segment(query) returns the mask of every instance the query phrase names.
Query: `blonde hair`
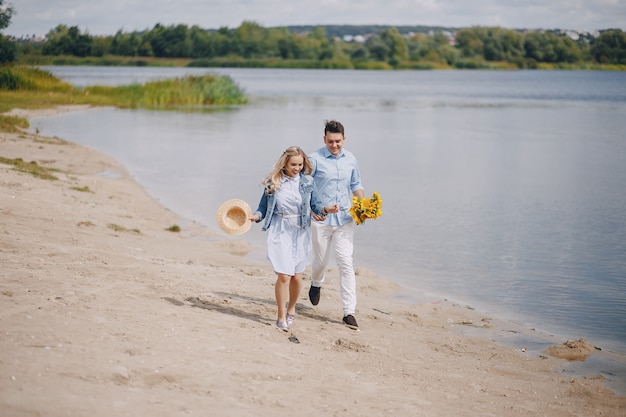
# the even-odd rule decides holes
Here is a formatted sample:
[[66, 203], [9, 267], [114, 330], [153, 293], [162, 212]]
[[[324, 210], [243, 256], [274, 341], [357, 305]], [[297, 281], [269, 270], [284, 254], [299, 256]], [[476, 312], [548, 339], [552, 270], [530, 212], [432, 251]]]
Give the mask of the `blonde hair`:
[[275, 165], [273, 169], [264, 179], [262, 185], [265, 186], [265, 193], [269, 195], [273, 194], [280, 186], [282, 177], [284, 174], [284, 170], [290, 158], [296, 156], [301, 156], [303, 159], [303, 168], [301, 172], [306, 175], [310, 175], [313, 170], [313, 166], [307, 156], [302, 149], [296, 146], [291, 146], [285, 150]]

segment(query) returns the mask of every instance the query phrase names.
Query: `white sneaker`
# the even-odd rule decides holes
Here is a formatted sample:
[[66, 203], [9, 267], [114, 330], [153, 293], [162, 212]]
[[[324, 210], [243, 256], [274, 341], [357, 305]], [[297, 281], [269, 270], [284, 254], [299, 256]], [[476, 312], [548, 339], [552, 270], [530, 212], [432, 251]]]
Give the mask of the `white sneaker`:
[[287, 332], [289, 331], [289, 327], [286, 321], [277, 321], [276, 323], [276, 327], [280, 330]]

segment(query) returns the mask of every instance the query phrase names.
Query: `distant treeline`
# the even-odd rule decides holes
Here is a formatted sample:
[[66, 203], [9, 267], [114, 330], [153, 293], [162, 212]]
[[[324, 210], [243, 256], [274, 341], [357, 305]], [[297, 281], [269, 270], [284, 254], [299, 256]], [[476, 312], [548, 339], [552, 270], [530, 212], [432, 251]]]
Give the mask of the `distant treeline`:
[[[420, 27], [364, 26], [326, 26], [265, 28], [254, 22], [245, 21], [235, 29], [224, 28], [209, 30], [183, 24], [168, 26], [157, 24], [150, 30], [129, 33], [118, 31], [114, 36], [93, 36], [81, 32], [77, 26], [70, 27], [60, 25], [50, 31], [43, 42], [18, 42], [16, 57], [18, 61], [39, 56], [50, 57], [131, 57], [137, 65], [155, 58], [189, 59], [192, 66], [232, 66], [385, 69], [472, 68], [540, 68], [546, 66], [569, 68], [586, 68], [609, 64], [621, 69], [626, 65], [626, 33], [619, 29], [605, 30], [597, 36], [582, 36], [575, 40], [557, 31], [523, 31], [494, 27], [476, 27], [457, 29]], [[364, 32], [358, 42], [346, 40], [345, 35], [352, 35]]]

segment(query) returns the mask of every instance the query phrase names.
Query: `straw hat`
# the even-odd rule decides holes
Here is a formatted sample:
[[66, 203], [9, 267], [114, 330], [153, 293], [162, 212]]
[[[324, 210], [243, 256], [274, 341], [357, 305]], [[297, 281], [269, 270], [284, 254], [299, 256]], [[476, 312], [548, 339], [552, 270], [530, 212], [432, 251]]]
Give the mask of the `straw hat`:
[[238, 235], [247, 232], [251, 226], [251, 222], [249, 219], [251, 215], [251, 208], [245, 201], [238, 199], [232, 199], [223, 203], [219, 208], [217, 212], [217, 222], [220, 228], [226, 233], [232, 235]]

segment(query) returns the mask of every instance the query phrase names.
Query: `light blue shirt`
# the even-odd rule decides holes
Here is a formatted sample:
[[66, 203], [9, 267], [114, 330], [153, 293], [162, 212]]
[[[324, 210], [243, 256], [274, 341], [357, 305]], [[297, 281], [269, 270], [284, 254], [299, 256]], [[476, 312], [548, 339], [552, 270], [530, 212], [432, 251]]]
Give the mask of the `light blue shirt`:
[[349, 211], [352, 205], [353, 192], [357, 190], [362, 190], [361, 178], [357, 160], [351, 152], [342, 149], [340, 156], [334, 156], [325, 146], [308, 156], [314, 168], [312, 174], [322, 204], [326, 207], [330, 205], [338, 204], [340, 208], [339, 213], [331, 213], [326, 216], [325, 223], [334, 226], [340, 226], [353, 220]]

